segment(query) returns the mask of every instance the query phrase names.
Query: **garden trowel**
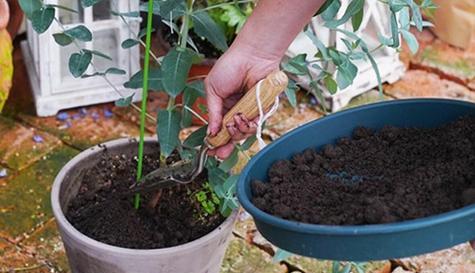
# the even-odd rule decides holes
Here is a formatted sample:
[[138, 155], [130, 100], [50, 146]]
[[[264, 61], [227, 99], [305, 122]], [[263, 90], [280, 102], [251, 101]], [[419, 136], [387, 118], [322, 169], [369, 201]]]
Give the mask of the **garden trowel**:
[[138, 193], [152, 191], [172, 186], [178, 184], [187, 184], [193, 181], [203, 171], [208, 155], [209, 150], [223, 145], [229, 142], [231, 138], [227, 130], [225, 125], [232, 121], [236, 114], [241, 113], [249, 120], [255, 119], [259, 114], [259, 109], [257, 97], [258, 92], [262, 108], [265, 112], [269, 110], [275, 102], [275, 98], [281, 94], [286, 88], [288, 83], [288, 79], [285, 73], [281, 71], [277, 71], [270, 74], [260, 83], [259, 92], [256, 91], [257, 85], [250, 89], [223, 118], [221, 131], [215, 137], [206, 137], [202, 146], [201, 146], [198, 154], [194, 161], [179, 161], [166, 167], [161, 167], [151, 172], [130, 187], [130, 193]]

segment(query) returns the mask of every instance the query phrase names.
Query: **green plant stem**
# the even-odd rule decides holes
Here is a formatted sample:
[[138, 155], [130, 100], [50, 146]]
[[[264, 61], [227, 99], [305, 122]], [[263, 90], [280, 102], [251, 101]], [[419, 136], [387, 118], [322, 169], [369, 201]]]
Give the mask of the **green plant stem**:
[[[150, 56], [151, 42], [152, 22], [153, 16], [153, 5], [154, 1], [149, 1], [148, 4], [147, 29], [146, 40], [146, 46], [144, 62], [143, 88], [142, 93], [141, 113], [140, 118], [140, 135], [138, 156], [137, 173], [137, 182], [142, 178], [143, 164], [144, 137], [145, 135], [145, 116], [147, 104], [148, 89], [149, 69]], [[140, 195], [136, 193], [134, 200], [134, 205], [135, 209], [138, 209], [140, 204]]]
[[181, 40], [180, 38], [179, 46], [181, 49], [185, 49], [187, 44], [188, 35], [189, 27], [189, 19], [190, 15], [188, 10], [183, 17], [183, 22], [180, 32]]

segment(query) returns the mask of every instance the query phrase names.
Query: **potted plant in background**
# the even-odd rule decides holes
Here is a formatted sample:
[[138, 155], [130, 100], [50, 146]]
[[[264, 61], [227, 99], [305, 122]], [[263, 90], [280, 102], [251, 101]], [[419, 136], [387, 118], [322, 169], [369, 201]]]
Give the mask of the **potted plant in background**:
[[[190, 81], [194, 80], [203, 79], [206, 77], [216, 61], [234, 40], [250, 14], [251, 14], [255, 4], [252, 0], [229, 1], [217, 0], [208, 0], [204, 1], [195, 1], [196, 6], [208, 12], [209, 15], [222, 31], [217, 31], [212, 39], [205, 39], [207, 32], [201, 25], [190, 25], [189, 34], [191, 41], [190, 46], [201, 53], [203, 58], [200, 62], [193, 63], [188, 75]], [[158, 46], [162, 51], [167, 52], [179, 43], [179, 33], [175, 31], [176, 27], [180, 27], [184, 20], [183, 16], [179, 16], [169, 21], [164, 17], [164, 21], [159, 25], [157, 33], [158, 39]], [[207, 105], [203, 97], [198, 97], [191, 108], [207, 120], [207, 114], [203, 106]], [[195, 125], [205, 125], [198, 117], [193, 117], [191, 122]], [[177, 98], [177, 102], [181, 104], [182, 98], [181, 94]], [[161, 16], [168, 16], [166, 14], [160, 13]]]

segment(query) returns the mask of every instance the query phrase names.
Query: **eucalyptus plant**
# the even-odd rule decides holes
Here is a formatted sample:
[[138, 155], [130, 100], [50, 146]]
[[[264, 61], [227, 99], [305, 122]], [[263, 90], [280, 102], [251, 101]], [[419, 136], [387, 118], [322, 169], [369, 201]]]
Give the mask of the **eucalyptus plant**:
[[[327, 46], [318, 38], [309, 26], [304, 30], [305, 35], [309, 38], [318, 50], [314, 56], [307, 56], [307, 54], [300, 54], [292, 58], [281, 66], [285, 71], [294, 75], [307, 78], [310, 86], [310, 91], [319, 101], [325, 111], [325, 105], [322, 92], [327, 91], [331, 94], [335, 94], [339, 90], [344, 89], [351, 85], [358, 73], [358, 67], [354, 61], [363, 60], [370, 62], [378, 81], [380, 94], [382, 94], [382, 80], [373, 53], [384, 47], [394, 48], [399, 50], [401, 46], [401, 37], [405, 40], [410, 50], [414, 55], [418, 50], [419, 46], [416, 37], [409, 31], [411, 26], [415, 26], [418, 31], [422, 31], [423, 27], [432, 25], [431, 23], [423, 20], [422, 9], [429, 14], [436, 8], [432, 0], [379, 0], [379, 2], [387, 4], [390, 15], [390, 38], [378, 33], [379, 44], [373, 48], [369, 47], [368, 43], [355, 33], [360, 29], [363, 20], [365, 0], [352, 0], [349, 4], [341, 17], [337, 19], [337, 15], [340, 11], [342, 4], [340, 0], [326, 0], [316, 14], [325, 21], [324, 26], [332, 31], [341, 33], [346, 37], [341, 39], [345, 46], [346, 50], [338, 50], [334, 44]], [[296, 81], [290, 81], [286, 92], [294, 106], [296, 102], [294, 93], [297, 88]], [[316, 68], [319, 73], [315, 78], [309, 71], [310, 66]], [[347, 30], [342, 26], [350, 21], [354, 32]]]
[[[161, 160], [164, 165], [167, 159], [177, 150], [182, 158], [192, 160], [196, 154], [196, 147], [202, 145], [206, 134], [206, 126], [195, 131], [182, 143], [179, 138], [180, 129], [191, 126], [192, 115], [200, 116], [192, 110], [192, 106], [198, 97], [204, 97], [204, 86], [202, 80], [187, 82], [189, 72], [192, 65], [200, 62], [204, 59], [190, 35], [190, 30], [210, 42], [215, 48], [223, 52], [228, 49], [228, 42], [244, 23], [254, 4], [252, 0], [236, 0], [232, 1], [214, 0], [201, 1], [187, 0], [155, 0], [142, 3], [139, 11], [123, 13], [112, 9], [110, 15], [120, 17], [122, 22], [128, 25], [128, 18], [138, 18], [141, 12], [147, 12], [147, 28], [134, 33], [130, 27], [130, 38], [122, 41], [121, 46], [125, 49], [142, 45], [145, 49], [145, 66], [124, 83], [124, 87], [134, 90], [142, 88], [142, 102], [141, 109], [131, 102], [133, 95], [122, 98], [116, 102], [116, 106], [130, 106], [141, 113], [140, 123], [141, 127], [137, 173], [137, 179], [141, 179], [142, 171], [144, 128], [146, 117], [158, 123], [156, 128], [160, 147]], [[391, 13], [391, 37], [379, 37], [381, 45], [375, 48], [369, 48], [366, 42], [353, 32], [344, 30], [341, 26], [350, 20], [355, 31], [361, 26], [364, 10], [364, 0], [352, 0], [341, 18], [336, 17], [342, 5], [340, 0], [327, 0], [317, 13], [325, 22], [325, 27], [345, 34], [346, 51], [338, 51], [334, 45], [326, 46], [312, 32], [310, 28], [306, 28], [305, 33], [312, 41], [319, 51], [310, 61], [305, 54], [301, 54], [282, 64], [283, 69], [292, 74], [309, 77], [310, 81], [311, 91], [318, 98], [322, 99], [322, 85], [331, 93], [351, 85], [358, 72], [358, 68], [353, 61], [366, 58], [372, 64], [381, 89], [381, 79], [372, 54], [376, 49], [386, 46], [394, 48], [400, 48], [400, 34], [404, 38], [413, 52], [417, 50], [417, 40], [409, 31], [409, 26], [414, 25], [420, 30], [429, 23], [422, 20], [421, 9], [435, 8], [431, 0], [379, 0], [387, 5]], [[59, 25], [62, 32], [52, 34], [54, 39], [60, 46], [74, 45], [78, 51], [69, 56], [69, 70], [74, 77], [101, 77], [118, 92], [118, 90], [107, 77], [111, 74], [127, 74], [124, 70], [118, 67], [111, 67], [103, 71], [97, 70], [93, 63], [96, 58], [110, 59], [107, 53], [82, 48], [79, 43], [93, 40], [92, 32], [84, 24], [68, 29], [55, 17], [58, 8], [71, 12], [78, 12], [68, 7], [48, 4], [40, 0], [19, 0], [21, 6], [36, 32], [43, 33], [54, 23]], [[209, 185], [219, 201], [219, 211], [225, 216], [239, 206], [235, 196], [237, 175], [229, 175], [230, 170], [236, 165], [240, 153], [247, 157], [247, 151], [257, 138], [251, 137], [243, 143], [235, 145], [235, 149], [229, 158], [221, 163], [211, 157], [206, 164], [208, 173]], [[150, 38], [152, 31], [152, 15], [158, 15], [170, 31], [178, 35], [178, 41], [164, 57], [156, 57], [150, 49]], [[169, 97], [167, 108], [159, 109], [157, 119], [145, 112], [148, 90], [156, 92], [165, 92]], [[290, 81], [286, 93], [291, 103], [296, 104], [295, 93], [296, 85], [295, 81]], [[208, 212], [212, 211], [217, 202], [215, 197], [209, 204], [200, 193], [198, 200]], [[103, 0], [81, 0], [82, 7], [91, 7]], [[311, 75], [308, 68], [311, 64], [322, 72], [315, 78]], [[184, 97], [179, 105], [175, 100], [180, 94]], [[91, 74], [85, 74], [90, 66], [95, 71]], [[336, 68], [336, 76], [331, 72], [330, 67]], [[135, 198], [135, 206], [139, 207], [139, 199]], [[149, 66], [150, 56], [155, 64]]]

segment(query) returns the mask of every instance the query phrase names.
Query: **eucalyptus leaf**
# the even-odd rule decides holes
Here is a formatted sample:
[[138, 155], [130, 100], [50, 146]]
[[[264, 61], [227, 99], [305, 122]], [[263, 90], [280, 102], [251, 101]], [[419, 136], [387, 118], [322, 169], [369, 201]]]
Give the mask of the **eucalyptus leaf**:
[[352, 17], [357, 14], [360, 10], [364, 8], [364, 0], [355, 0], [351, 1], [346, 10], [344, 14], [341, 18], [337, 20], [327, 21], [324, 25], [330, 28], [335, 28], [343, 24], [349, 20]]
[[81, 3], [83, 7], [90, 7], [102, 1], [103, 0], [81, 0]]
[[226, 172], [229, 172], [237, 163], [239, 158], [238, 155], [238, 150], [239, 149], [235, 148], [234, 149], [229, 157], [224, 160], [219, 166], [219, 168]]
[[391, 47], [394, 43], [392, 38], [388, 38], [384, 36], [379, 33], [378, 32], [377, 36], [380, 43], [386, 46], [390, 46]]
[[34, 12], [39, 10], [43, 7], [43, 3], [39, 0], [19, 0], [20, 7], [27, 17], [31, 19], [32, 16]]
[[304, 75], [308, 74], [308, 69], [306, 61], [306, 54], [300, 54], [290, 59], [285, 63], [282, 64], [282, 69], [287, 72], [297, 75]]
[[207, 134], [207, 126], [203, 126], [196, 130], [187, 137], [183, 143], [183, 146], [191, 148], [194, 148], [203, 145], [203, 141]]
[[78, 40], [82, 41], [87, 42], [92, 40], [92, 34], [90, 30], [86, 27], [84, 25], [80, 25], [75, 27], [74, 27], [65, 31], [64, 33], [69, 36]]
[[181, 117], [180, 112], [175, 109], [167, 109], [165, 110], [160, 110], [158, 114], [158, 118], [157, 133], [160, 146], [161, 156], [168, 157], [177, 147], [180, 143], [178, 136], [181, 128], [180, 125], [180, 121]]
[[333, 261], [332, 264], [332, 273], [340, 273], [339, 269], [340, 267], [340, 263], [337, 261]]
[[275, 263], [279, 263], [283, 261], [288, 259], [289, 258], [293, 255], [292, 253], [282, 249], [278, 248], [274, 255], [272, 260], [274, 264]]
[[159, 6], [160, 10], [160, 15], [163, 17], [167, 18], [166, 15], [167, 15], [171, 12], [177, 8], [183, 3], [184, 3], [184, 0], [153, 0], [155, 1], [155, 5]]
[[68, 65], [70, 71], [73, 76], [77, 78], [84, 74], [84, 73], [87, 69], [92, 59], [92, 54], [89, 52], [82, 52], [80, 53], [74, 53], [70, 56]]
[[422, 31], [423, 27], [422, 21], [423, 22], [422, 16], [419, 8], [415, 3], [413, 0], [405, 0], [411, 9], [412, 13], [412, 18], [415, 25], [418, 31]]
[[122, 69], [111, 67], [112, 68], [108, 68], [105, 72], [105, 74], [110, 74], [121, 75], [125, 75], [126, 73], [126, 71]]
[[[160, 16], [166, 20], [173, 19], [174, 19], [179, 16], [182, 16], [185, 12], [185, 5], [184, 0], [153, 0], [154, 2], [154, 6], [153, 13]], [[140, 5], [140, 10], [146, 12], [148, 11], [148, 0]]]
[[364, 14], [364, 8], [361, 8], [359, 12], [358, 12], [351, 18], [352, 22], [352, 26], [354, 31], [360, 30], [359, 29], [361, 25]]
[[343, 273], [350, 273], [351, 269], [351, 264], [349, 263], [347, 263], [342, 270], [342, 271], [339, 272]]
[[31, 16], [31, 21], [33, 29], [38, 33], [44, 33], [49, 27], [53, 21], [55, 17], [55, 9], [51, 7], [44, 7], [40, 9], [33, 12]]
[[335, 0], [337, 1], [332, 1], [331, 5], [321, 14], [323, 20], [328, 21], [333, 20], [337, 14], [341, 6], [341, 4], [340, 0]]
[[[159, 91], [163, 90], [162, 81], [162, 73], [160, 69], [160, 68], [151, 67], [149, 70], [149, 81], [148, 85], [150, 90]], [[143, 70], [140, 70], [132, 76], [128, 82], [124, 83], [124, 87], [132, 89], [136, 89], [144, 87], [143, 86]]]
[[352, 43], [346, 39], [342, 38], [341, 40], [345, 45], [348, 50], [348, 51], [352, 51], [354, 49]]
[[121, 44], [121, 46], [123, 49], [127, 49], [135, 46], [139, 44], [140, 42], [137, 40], [129, 38], [129, 39], [124, 40]]
[[66, 46], [72, 43], [74, 39], [67, 35], [63, 33], [56, 33], [52, 35], [56, 43], [62, 46]]
[[370, 54], [368, 48], [365, 46], [367, 45], [362, 44], [362, 49], [366, 54], [375, 72], [377, 78], [378, 84], [379, 93], [382, 97], [383, 92], [381, 76], [379, 70], [378, 66], [372, 55]]
[[192, 63], [193, 52], [188, 49], [182, 49], [174, 47], [168, 53], [163, 59], [161, 68], [162, 70], [163, 81], [162, 81], [164, 89], [170, 96], [175, 97], [185, 88], [188, 75], [189, 71], [191, 67]]
[[393, 43], [392, 43], [391, 47], [397, 48], [400, 44], [399, 37], [399, 33], [397, 19], [395, 14], [393, 13], [392, 13], [390, 19], [391, 30], [392, 38]]
[[204, 11], [200, 11], [192, 14], [193, 28], [196, 34], [205, 38], [210, 42], [218, 49], [222, 51], [226, 51], [228, 47], [225, 35], [223, 31], [219, 25], [214, 22], [212, 18]]
[[416, 54], [419, 48], [419, 44], [415, 36], [410, 32], [406, 30], [401, 29], [400, 31], [410, 50], [412, 54]]
[[344, 89], [352, 84], [354, 79], [357, 75], [358, 69], [351, 61], [348, 60], [345, 62], [337, 68], [337, 80], [338, 86], [340, 89]]
[[[210, 165], [209, 164], [207, 168], [208, 170], [208, 177], [210, 184], [214, 190], [218, 185], [222, 186], [229, 176], [227, 173], [218, 167]], [[219, 197], [223, 198], [226, 196], [219, 196], [218, 194]], [[207, 160], [210, 162], [210, 159]]]
[[240, 145], [242, 150], [245, 151], [249, 150], [252, 146], [257, 140], [257, 139], [256, 135], [253, 135], [248, 138]]
[[240, 176], [238, 175], [230, 175], [223, 184], [223, 189], [225, 193], [226, 197], [231, 199], [235, 197], [236, 191], [237, 183]]
[[335, 94], [337, 92], [338, 88], [336, 81], [333, 79], [331, 75], [327, 75], [324, 79], [324, 83], [326, 87], [331, 94]]
[[409, 9], [407, 8], [403, 8], [399, 13], [399, 20], [402, 29], [409, 30], [410, 26], [410, 16]]
[[133, 100], [134, 94], [133, 94], [129, 96], [124, 98], [120, 98], [119, 100], [115, 101], [115, 105], [119, 107], [126, 107], [130, 105], [131, 105], [131, 104]]
[[93, 55], [97, 56], [110, 60], [112, 60], [112, 58], [107, 55], [106, 54], [96, 50], [93, 50], [83, 49], [83, 51], [91, 53]]
[[342, 64], [346, 59], [346, 56], [342, 53], [333, 48], [329, 48], [329, 53], [330, 57], [335, 65], [338, 66]]
[[288, 84], [285, 90], [285, 93], [291, 106], [295, 108], [297, 105], [296, 90], [297, 92], [298, 88], [296, 82], [292, 80], [290, 80], [289, 79]]
[[328, 50], [327, 48], [309, 28], [304, 32], [306, 35], [312, 42], [317, 48], [321, 54], [323, 58], [323, 59], [328, 60], [329, 58], [328, 54]]
[[[184, 96], [183, 104], [191, 108], [195, 102], [198, 97], [203, 97], [204, 95], [204, 84], [202, 80], [198, 80], [187, 84], [185, 88], [183, 98]], [[182, 127], [185, 128], [191, 126], [192, 122], [192, 114], [189, 110], [184, 107], [183, 106], [182, 115]]]
[[78, 13], [78, 11], [67, 7], [60, 5], [52, 4], [48, 4], [45, 6], [50, 7], [56, 8], [68, 11], [74, 13]]
[[118, 16], [131, 17], [140, 17], [140, 13], [139, 11], [123, 12], [119, 12], [111, 10], [112, 11], [110, 11], [112, 15]]
[[336, 0], [326, 0], [316, 13], [315, 15], [319, 15], [329, 8], [333, 3], [334, 2], [338, 1]]

